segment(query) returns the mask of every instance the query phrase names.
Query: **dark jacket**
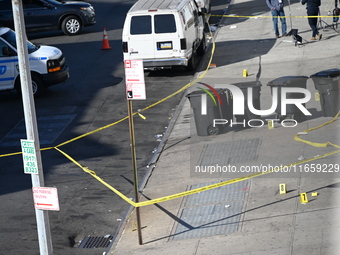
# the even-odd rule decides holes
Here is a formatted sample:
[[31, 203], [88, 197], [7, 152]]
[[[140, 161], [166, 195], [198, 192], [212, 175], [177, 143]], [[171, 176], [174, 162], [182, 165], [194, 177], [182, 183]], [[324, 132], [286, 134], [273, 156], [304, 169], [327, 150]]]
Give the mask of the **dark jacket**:
[[302, 6], [303, 5], [307, 3], [307, 7], [305, 8], [310, 9], [318, 9], [321, 4], [321, 0], [302, 0], [301, 4], [302, 2]]

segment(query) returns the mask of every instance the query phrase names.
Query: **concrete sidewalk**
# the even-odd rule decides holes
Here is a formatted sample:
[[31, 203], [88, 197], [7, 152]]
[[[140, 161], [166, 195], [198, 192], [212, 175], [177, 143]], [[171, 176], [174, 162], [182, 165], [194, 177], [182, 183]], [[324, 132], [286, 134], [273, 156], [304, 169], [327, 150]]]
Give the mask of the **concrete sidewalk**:
[[[284, 127], [277, 122], [272, 130], [267, 125], [257, 128], [228, 128], [221, 134], [214, 136], [197, 136], [193, 115], [189, 100], [184, 97], [177, 109], [178, 115], [159, 159], [140, 197], [141, 201], [158, 198], [252, 174], [252, 172], [208, 172], [199, 167], [211, 164], [223, 166], [231, 164], [237, 169], [261, 169], [298, 163], [284, 172], [273, 173], [157, 204], [141, 207], [141, 216], [143, 245], [139, 245], [136, 227], [135, 211], [131, 210], [120, 233], [108, 254], [122, 255], [131, 254], [184, 254], [205, 255], [209, 254], [258, 255], [329, 255], [340, 254], [338, 238], [340, 233], [339, 172], [339, 154], [329, 155], [338, 149], [331, 146], [323, 147], [316, 147], [294, 140], [294, 136], [300, 132], [300, 138], [317, 143], [331, 142], [339, 145], [339, 121], [322, 126], [333, 118], [323, 116], [320, 101], [316, 101], [314, 97], [316, 91], [312, 79], [307, 79], [307, 87], [313, 96], [306, 106], [312, 115], [295, 127]], [[236, 17], [223, 18], [215, 35], [216, 53], [212, 61], [217, 68], [210, 69], [201, 81], [211, 85], [221, 83], [254, 82], [261, 66], [260, 80], [262, 84], [260, 100], [262, 109], [268, 109], [271, 105], [271, 91], [268, 82], [282, 76], [309, 76], [320, 71], [340, 67], [339, 48], [340, 35], [331, 27], [319, 31], [323, 34], [323, 40], [310, 42], [311, 32], [306, 19], [298, 18], [287, 19], [288, 31], [292, 28], [298, 28], [300, 37], [304, 38], [302, 45], [295, 46], [292, 37], [274, 38], [271, 18], [253, 18]], [[271, 16], [264, 1], [235, 0], [226, 13], [241, 16], [251, 16], [256, 15]], [[290, 8], [292, 16], [306, 16], [305, 6], [292, 1]], [[279, 193], [279, 184], [286, 184], [288, 192], [284, 194]], [[300, 203], [300, 193], [307, 193], [308, 203]], [[311, 173], [313, 167], [324, 167], [323, 173]], [[305, 134], [301, 132], [320, 125], [320, 128]], [[242, 77], [244, 68], [248, 71], [249, 77]], [[323, 18], [327, 22], [332, 24], [331, 18]], [[322, 16], [326, 14], [322, 5]], [[261, 119], [272, 118], [276, 116], [268, 116]], [[290, 12], [286, 6], [286, 16]], [[320, 154], [325, 156], [315, 160]], [[195, 89], [196, 84], [188, 92]]]

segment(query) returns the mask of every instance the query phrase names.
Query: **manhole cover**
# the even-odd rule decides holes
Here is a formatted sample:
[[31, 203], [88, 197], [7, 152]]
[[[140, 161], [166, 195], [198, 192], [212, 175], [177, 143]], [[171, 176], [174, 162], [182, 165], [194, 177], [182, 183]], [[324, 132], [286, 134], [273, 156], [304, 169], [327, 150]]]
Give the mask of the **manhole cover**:
[[80, 244], [78, 248], [107, 248], [111, 242], [113, 238], [113, 236], [109, 235], [108, 236], [100, 237], [93, 237], [89, 236], [84, 238], [82, 242]]

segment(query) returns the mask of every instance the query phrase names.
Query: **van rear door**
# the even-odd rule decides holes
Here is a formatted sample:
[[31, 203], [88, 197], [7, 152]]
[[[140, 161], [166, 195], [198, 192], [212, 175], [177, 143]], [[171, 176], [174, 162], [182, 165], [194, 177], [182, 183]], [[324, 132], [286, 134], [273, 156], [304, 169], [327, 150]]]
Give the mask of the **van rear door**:
[[170, 13], [164, 14], [158, 14], [154, 13], [154, 31], [155, 53], [155, 58], [173, 58], [175, 53], [177, 56], [180, 51], [180, 40], [179, 35], [177, 31], [176, 23], [174, 14]]
[[154, 53], [152, 29], [152, 15], [132, 15], [130, 22], [130, 27], [128, 45], [128, 53], [132, 59], [143, 59], [154, 58]]
[[128, 46], [128, 52], [132, 59], [142, 59], [146, 60], [150, 59], [171, 58], [174, 52], [178, 53], [180, 49], [180, 39], [177, 32], [175, 17], [173, 13], [157, 14], [157, 10], [147, 15], [135, 15], [131, 16]]

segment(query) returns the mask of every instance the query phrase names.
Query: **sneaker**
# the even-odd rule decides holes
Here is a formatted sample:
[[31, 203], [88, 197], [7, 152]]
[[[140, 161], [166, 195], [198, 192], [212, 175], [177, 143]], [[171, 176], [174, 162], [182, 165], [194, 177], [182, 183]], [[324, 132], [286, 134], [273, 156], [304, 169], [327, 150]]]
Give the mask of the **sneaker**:
[[321, 40], [322, 38], [322, 34], [319, 33], [318, 35], [318, 39]]
[[315, 39], [317, 38], [313, 37], [309, 40], [317, 40]]
[[276, 38], [280, 38], [280, 36], [278, 35], [276, 35]]
[[286, 33], [281, 36], [283, 37], [287, 37], [289, 35]]

